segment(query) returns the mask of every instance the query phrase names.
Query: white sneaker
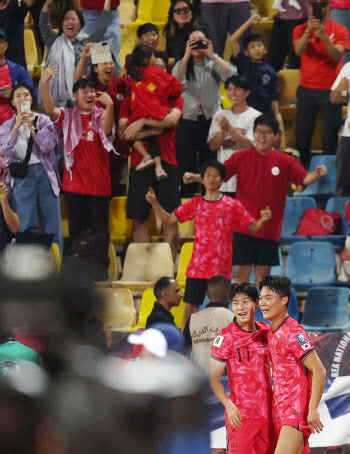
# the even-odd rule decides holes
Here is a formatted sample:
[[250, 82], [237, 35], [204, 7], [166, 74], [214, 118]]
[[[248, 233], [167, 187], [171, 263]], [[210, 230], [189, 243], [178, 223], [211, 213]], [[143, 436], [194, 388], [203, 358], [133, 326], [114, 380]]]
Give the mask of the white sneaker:
[[141, 162], [137, 165], [135, 169], [136, 171], [140, 171], [144, 170], [153, 165], [154, 165], [154, 159], [150, 158], [149, 159], [145, 159], [143, 158]]
[[168, 176], [164, 169], [162, 168], [157, 168], [156, 171], [156, 176], [158, 181], [161, 181], [167, 178]]

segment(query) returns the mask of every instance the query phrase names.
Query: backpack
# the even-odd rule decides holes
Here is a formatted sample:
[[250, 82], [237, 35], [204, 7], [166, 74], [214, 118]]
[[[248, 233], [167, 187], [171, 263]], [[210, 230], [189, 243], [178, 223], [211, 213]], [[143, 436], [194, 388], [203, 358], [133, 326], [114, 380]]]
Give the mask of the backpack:
[[337, 213], [328, 212], [321, 209], [306, 209], [302, 218], [299, 223], [295, 235], [300, 236], [325, 235], [338, 234], [342, 234], [342, 215]]

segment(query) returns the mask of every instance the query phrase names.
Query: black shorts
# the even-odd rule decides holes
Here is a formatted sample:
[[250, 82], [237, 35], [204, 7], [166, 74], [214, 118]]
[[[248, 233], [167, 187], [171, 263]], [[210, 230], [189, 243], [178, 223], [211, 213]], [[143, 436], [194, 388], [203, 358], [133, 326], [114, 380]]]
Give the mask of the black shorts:
[[177, 207], [181, 205], [181, 200], [179, 192], [179, 179], [177, 167], [162, 160], [162, 166], [168, 175], [167, 178], [161, 181], [157, 181], [155, 173], [155, 167], [153, 166], [141, 171], [136, 171], [134, 166], [130, 169], [129, 180], [129, 186], [127, 200], [127, 218], [143, 222], [148, 220], [152, 206], [146, 201], [145, 196], [149, 189], [149, 186], [153, 188], [160, 204], [167, 212], [172, 213]]
[[233, 265], [249, 265], [253, 264], [263, 266], [275, 266], [279, 265], [279, 259], [278, 242], [270, 239], [257, 238], [246, 234], [238, 233], [233, 233]]
[[184, 295], [183, 300], [187, 303], [194, 306], [199, 306], [203, 303], [207, 289], [208, 281], [207, 279], [203, 279], [193, 278], [187, 277], [186, 282], [186, 286]]

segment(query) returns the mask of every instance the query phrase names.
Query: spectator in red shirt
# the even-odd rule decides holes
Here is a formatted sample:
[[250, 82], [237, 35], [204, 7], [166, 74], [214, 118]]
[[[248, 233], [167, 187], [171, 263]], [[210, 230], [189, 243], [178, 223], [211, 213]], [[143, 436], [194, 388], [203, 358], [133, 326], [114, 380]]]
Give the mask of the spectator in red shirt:
[[[311, 156], [311, 142], [316, 118], [319, 112], [322, 119], [322, 149], [324, 154], [329, 155], [336, 154], [338, 139], [338, 133], [341, 123], [341, 105], [330, 103], [330, 94], [331, 88], [342, 66], [344, 52], [349, 51], [349, 34], [345, 27], [329, 19], [329, 8], [328, 1], [317, 0], [309, 4], [309, 18], [307, 22], [295, 28], [293, 34], [293, 45], [296, 54], [301, 57], [301, 80], [297, 92], [296, 143], [295, 147], [300, 152], [300, 160], [304, 167], [308, 168]], [[319, 9], [322, 19], [314, 17]]]

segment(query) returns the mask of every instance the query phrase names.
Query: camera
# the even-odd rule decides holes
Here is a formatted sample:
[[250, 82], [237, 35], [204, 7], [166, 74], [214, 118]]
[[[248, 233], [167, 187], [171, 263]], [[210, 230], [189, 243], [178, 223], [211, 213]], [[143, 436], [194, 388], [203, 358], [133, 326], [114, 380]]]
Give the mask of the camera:
[[315, 1], [317, 2], [311, 2], [312, 8], [312, 15], [317, 19], [321, 21], [323, 20], [322, 8], [327, 6], [328, 3], [326, 2], [319, 2]]
[[201, 39], [196, 41], [195, 46], [192, 47], [193, 50], [200, 49], [207, 49], [208, 47], [208, 41]]

